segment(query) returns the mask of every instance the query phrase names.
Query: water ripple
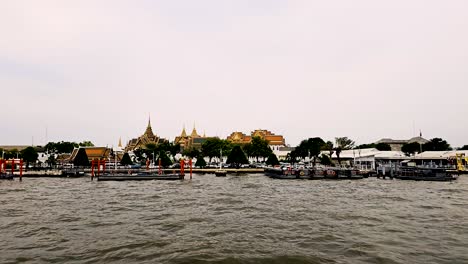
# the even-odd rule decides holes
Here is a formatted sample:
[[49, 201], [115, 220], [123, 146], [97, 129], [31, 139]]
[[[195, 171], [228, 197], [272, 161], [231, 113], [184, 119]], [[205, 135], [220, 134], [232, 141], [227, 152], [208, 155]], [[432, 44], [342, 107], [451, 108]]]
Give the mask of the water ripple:
[[429, 182], [385, 181], [371, 178], [360, 181], [278, 181], [259, 175], [216, 177], [211, 175], [195, 176], [193, 180], [169, 182], [154, 181], [146, 182], [92, 182], [87, 179], [52, 179], [28, 178], [21, 182], [16, 181], [0, 182], [0, 227], [2, 231], [0, 263], [391, 263], [468, 263], [468, 177], [462, 177], [454, 183]]

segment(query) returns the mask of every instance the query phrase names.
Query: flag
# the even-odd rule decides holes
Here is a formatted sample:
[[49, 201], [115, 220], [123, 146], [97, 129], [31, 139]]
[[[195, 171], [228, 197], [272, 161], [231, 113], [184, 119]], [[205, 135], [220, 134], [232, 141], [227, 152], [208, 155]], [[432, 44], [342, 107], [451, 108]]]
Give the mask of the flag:
[[418, 136], [422, 137], [422, 133], [420, 129], [420, 135]]

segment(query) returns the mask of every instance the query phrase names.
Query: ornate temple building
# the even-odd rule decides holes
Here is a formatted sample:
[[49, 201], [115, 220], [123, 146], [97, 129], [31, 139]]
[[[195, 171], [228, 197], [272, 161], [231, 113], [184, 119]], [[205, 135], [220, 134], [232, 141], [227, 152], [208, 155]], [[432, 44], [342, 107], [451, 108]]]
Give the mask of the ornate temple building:
[[152, 130], [150, 119], [148, 121], [148, 125], [143, 135], [137, 138], [135, 138], [129, 141], [125, 149], [125, 152], [132, 151], [138, 149], [142, 149], [146, 148], [146, 145], [151, 143], [154, 144], [158, 144], [168, 141], [165, 139], [163, 139], [154, 134]]
[[109, 159], [111, 155], [111, 149], [107, 147], [79, 147], [79, 148], [75, 148], [72, 152], [68, 162], [73, 162], [77, 155], [79, 150], [81, 148], [85, 149], [88, 159], [91, 163], [92, 160], [109, 160]]
[[206, 137], [206, 135], [200, 136], [197, 132], [195, 126], [194, 126], [192, 131], [189, 135], [186, 133], [185, 126], [184, 126], [182, 131], [181, 134], [174, 139], [174, 144], [180, 144], [182, 150], [183, 149], [189, 149], [191, 148], [200, 149], [203, 143], [210, 137]]
[[253, 137], [259, 137], [268, 141], [270, 146], [273, 150], [286, 146], [284, 137], [281, 135], [276, 135], [271, 132], [272, 131], [264, 130], [253, 130], [250, 135], [247, 135], [241, 132], [235, 132], [231, 133], [231, 135], [227, 137], [227, 140], [233, 143], [238, 144], [245, 144], [250, 143]]

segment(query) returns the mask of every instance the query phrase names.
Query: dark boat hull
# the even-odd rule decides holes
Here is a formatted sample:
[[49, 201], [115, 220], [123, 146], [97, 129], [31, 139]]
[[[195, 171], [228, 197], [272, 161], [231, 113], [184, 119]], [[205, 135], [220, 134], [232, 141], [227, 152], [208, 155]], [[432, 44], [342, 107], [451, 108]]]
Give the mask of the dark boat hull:
[[1, 175], [0, 176], [0, 180], [13, 180], [14, 178], [14, 176], [10, 174], [8, 175], [3, 174]]
[[157, 174], [151, 174], [133, 175], [117, 174], [111, 175], [113, 174], [109, 175], [104, 175], [98, 176], [96, 177], [98, 181], [135, 181], [156, 180], [182, 180], [186, 177], [185, 176], [181, 174], [165, 174], [161, 175]]
[[405, 180], [422, 181], [452, 181], [458, 179], [455, 177], [448, 176], [446, 177], [431, 177], [413, 176], [397, 176], [396, 178], [401, 180]]
[[329, 169], [319, 169], [315, 171], [311, 174], [310, 179], [317, 180], [315, 179], [337, 180], [357, 180], [365, 178], [362, 174], [361, 176], [358, 171], [354, 169], [338, 168], [331, 168]]
[[310, 175], [309, 171], [304, 169], [299, 169], [285, 170], [278, 168], [267, 168], [263, 171], [265, 175], [275, 179], [307, 179], [311, 176]]
[[216, 170], [215, 173], [216, 177], [226, 177], [227, 173], [227, 171], [223, 170]]
[[425, 181], [452, 181], [458, 178], [454, 173], [442, 168], [436, 168], [414, 167], [402, 167], [398, 172], [395, 178], [402, 180]]

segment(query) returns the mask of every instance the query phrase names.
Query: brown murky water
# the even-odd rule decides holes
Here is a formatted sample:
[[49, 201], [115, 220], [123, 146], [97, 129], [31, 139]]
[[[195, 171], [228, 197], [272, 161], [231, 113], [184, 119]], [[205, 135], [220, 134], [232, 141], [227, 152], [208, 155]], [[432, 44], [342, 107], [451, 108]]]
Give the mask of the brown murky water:
[[0, 181], [0, 263], [425, 263], [468, 263], [468, 176], [463, 176], [454, 182], [414, 182], [371, 178], [358, 181], [273, 180], [262, 175], [215, 177], [211, 175], [195, 175], [193, 180], [136, 182], [91, 182], [88, 178], [70, 179], [43, 179], [25, 178], [21, 183], [16, 181]]

